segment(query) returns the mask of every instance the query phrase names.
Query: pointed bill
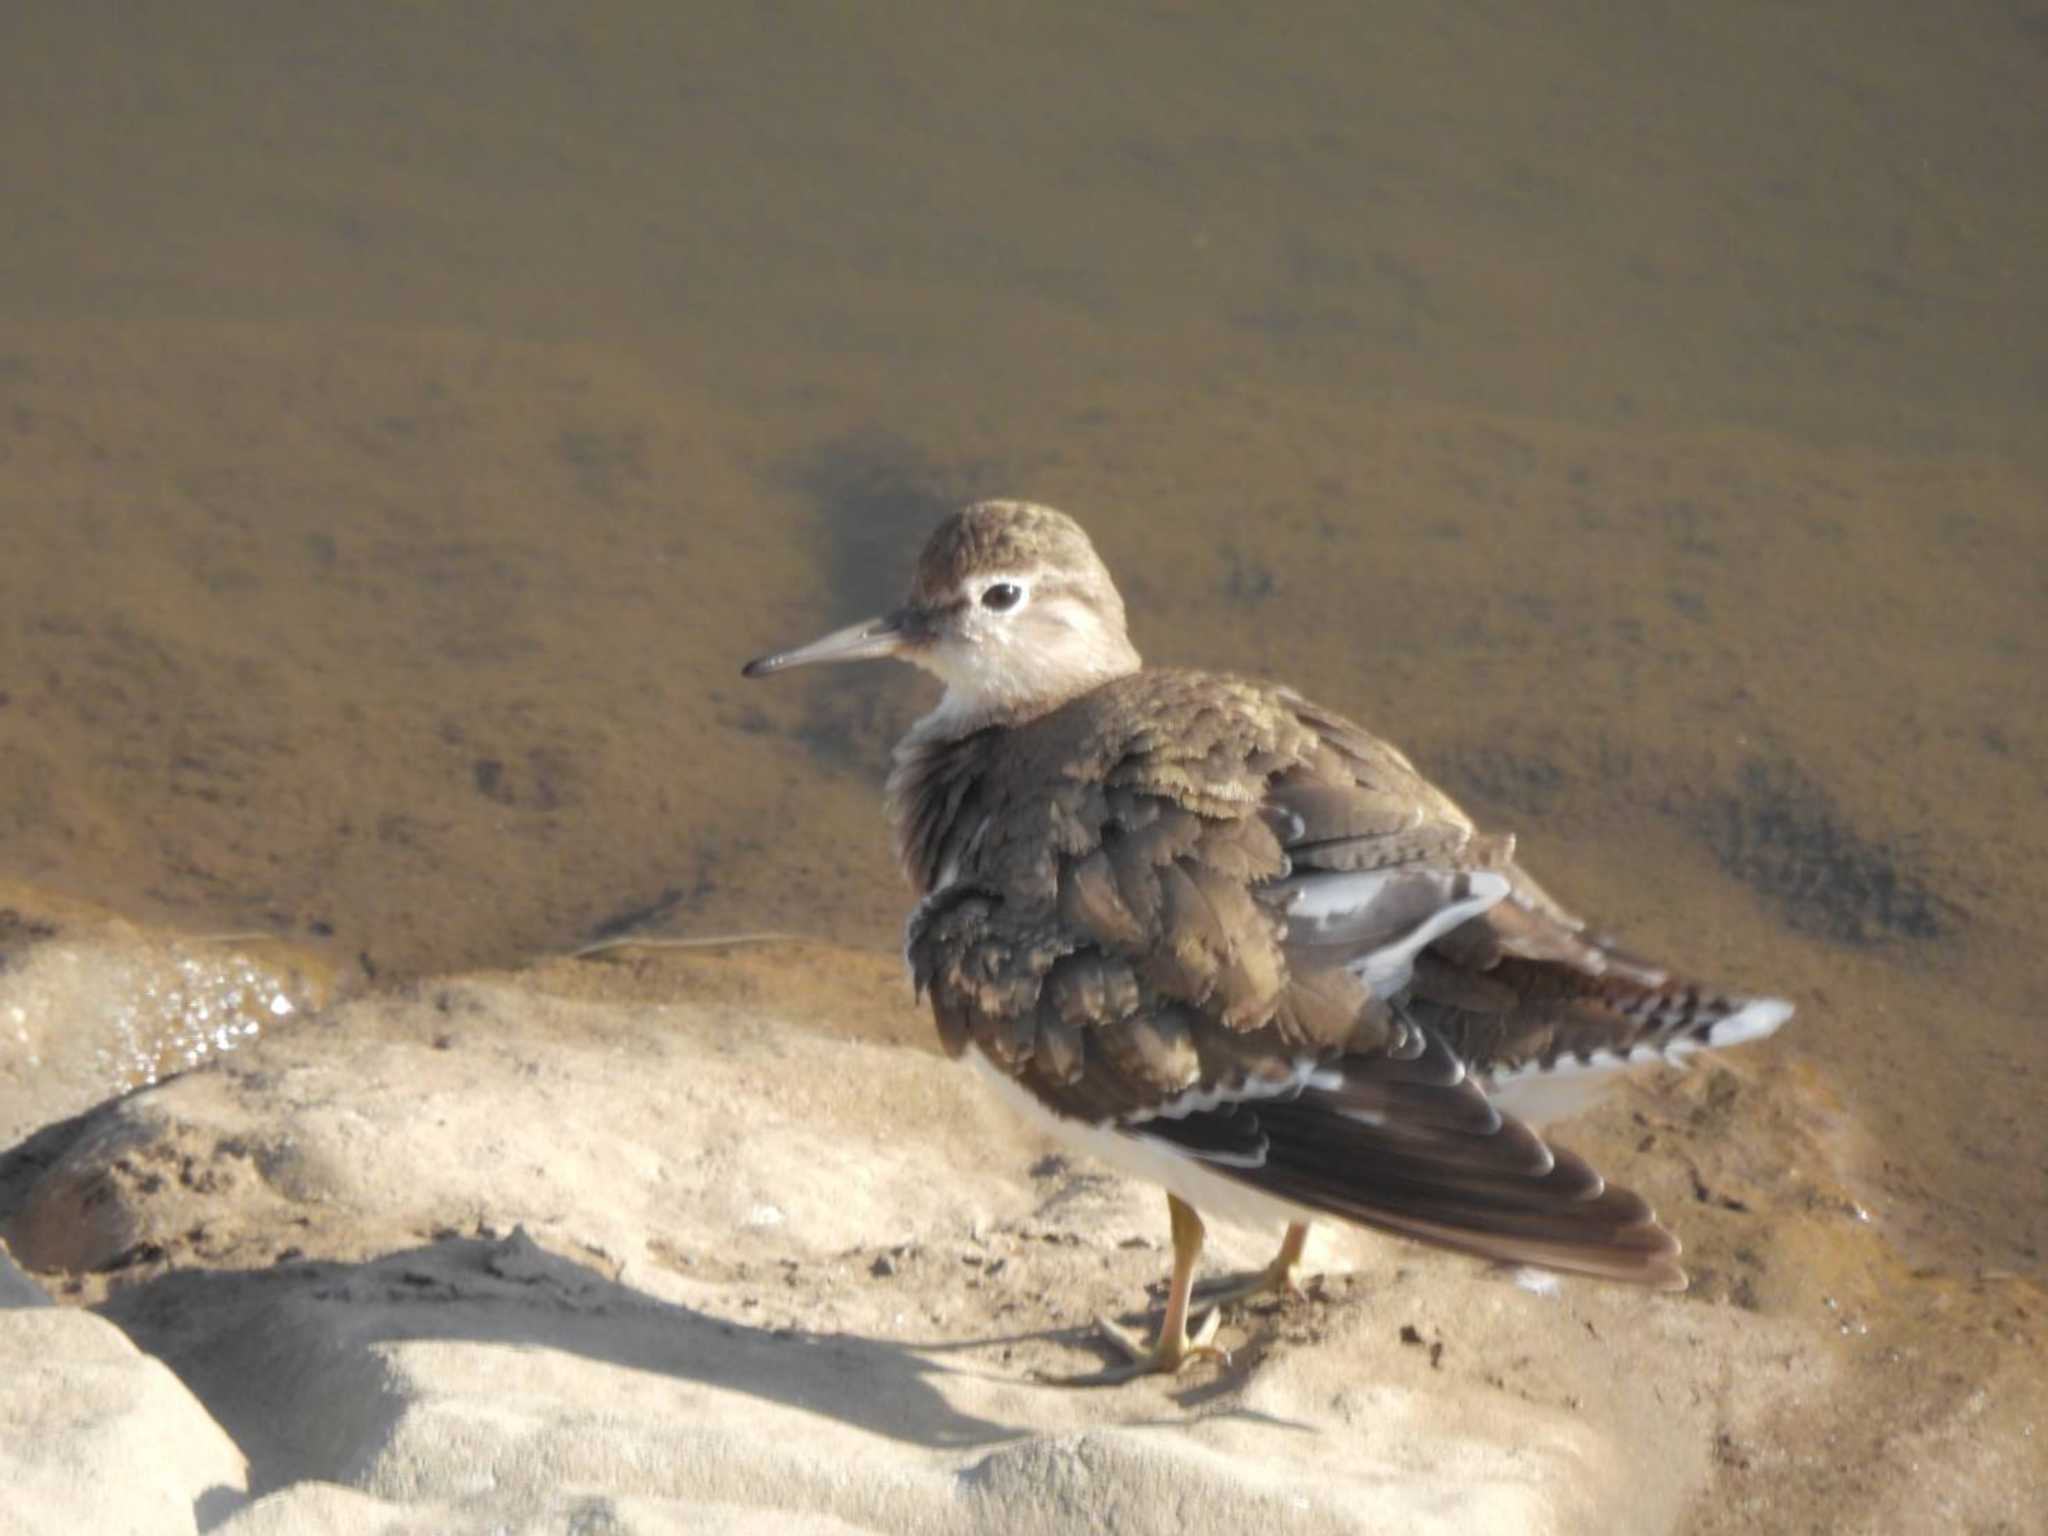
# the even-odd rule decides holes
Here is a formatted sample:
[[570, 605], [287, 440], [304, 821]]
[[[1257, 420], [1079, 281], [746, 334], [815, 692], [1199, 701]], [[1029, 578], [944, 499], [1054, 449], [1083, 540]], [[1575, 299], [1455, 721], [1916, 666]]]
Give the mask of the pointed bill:
[[807, 665], [846, 662], [889, 657], [900, 654], [911, 639], [905, 613], [900, 611], [859, 622], [796, 648], [755, 658], [742, 667], [742, 676], [756, 678]]

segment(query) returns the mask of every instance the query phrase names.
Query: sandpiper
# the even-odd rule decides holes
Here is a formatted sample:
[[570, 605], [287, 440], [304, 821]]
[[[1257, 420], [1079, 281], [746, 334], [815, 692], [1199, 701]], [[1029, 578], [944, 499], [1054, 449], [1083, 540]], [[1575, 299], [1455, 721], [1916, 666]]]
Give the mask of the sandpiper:
[[987, 501], [955, 513], [926, 543], [906, 602], [892, 613], [746, 664], [749, 678], [813, 664], [895, 656], [938, 675], [945, 694], [896, 748], [887, 793], [901, 862], [919, 897], [906, 928], [906, 960], [949, 1054], [970, 1059], [1005, 1096], [1068, 1142], [1166, 1188], [1174, 1253], [1167, 1304], [1156, 1340], [1103, 1323], [1130, 1363], [1080, 1380], [1110, 1382], [1215, 1356], [1216, 1307], [1189, 1333], [1192, 1281], [1205, 1230], [1198, 1212], [1288, 1224], [1279, 1255], [1239, 1296], [1269, 1289], [1295, 1294], [1308, 1221], [1327, 1216], [1504, 1262], [1682, 1289], [1678, 1244], [1647, 1205], [1532, 1128], [1580, 1105], [1612, 1071], [1767, 1036], [1793, 1011], [1778, 998], [1733, 996], [1679, 978], [1591, 933], [1518, 866], [1512, 836], [1485, 833], [1388, 743], [1284, 687], [1228, 675], [1141, 667], [1112, 577], [1075, 520], [1026, 501]]

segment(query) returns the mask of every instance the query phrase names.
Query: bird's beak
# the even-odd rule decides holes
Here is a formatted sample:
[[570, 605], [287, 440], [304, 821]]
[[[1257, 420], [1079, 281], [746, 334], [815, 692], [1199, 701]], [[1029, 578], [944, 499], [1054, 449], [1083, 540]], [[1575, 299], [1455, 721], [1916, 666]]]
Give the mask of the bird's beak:
[[898, 656], [912, 641], [910, 612], [904, 610], [858, 623], [792, 649], [759, 657], [743, 666], [742, 675], [749, 678], [761, 677], [803, 666]]

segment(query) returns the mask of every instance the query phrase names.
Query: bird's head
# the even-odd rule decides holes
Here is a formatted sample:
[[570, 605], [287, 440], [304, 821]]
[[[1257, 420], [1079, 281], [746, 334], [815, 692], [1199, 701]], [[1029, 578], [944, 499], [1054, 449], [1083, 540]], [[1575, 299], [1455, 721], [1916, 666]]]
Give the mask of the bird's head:
[[758, 658], [745, 665], [744, 676], [760, 677], [806, 665], [890, 657], [908, 661], [938, 676], [947, 690], [934, 719], [962, 728], [1034, 717], [1109, 680], [1137, 671], [1141, 660], [1127, 638], [1122, 598], [1084, 531], [1074, 520], [1052, 509], [1022, 501], [987, 501], [968, 506], [939, 525], [919, 557], [908, 601], [888, 614], [844, 628], [802, 646]]

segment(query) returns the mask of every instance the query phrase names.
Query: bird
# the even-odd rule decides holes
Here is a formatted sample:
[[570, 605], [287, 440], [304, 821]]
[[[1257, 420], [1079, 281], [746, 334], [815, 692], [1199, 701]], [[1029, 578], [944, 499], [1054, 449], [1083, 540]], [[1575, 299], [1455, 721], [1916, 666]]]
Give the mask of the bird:
[[[894, 657], [937, 676], [943, 695], [895, 747], [885, 795], [899, 859], [917, 899], [905, 925], [905, 961], [946, 1053], [978, 1067], [1000, 1096], [1063, 1142], [1166, 1190], [1173, 1254], [1164, 1312], [1151, 1338], [1099, 1318], [1121, 1363], [1071, 1380], [1104, 1385], [1229, 1357], [1213, 1342], [1223, 1305], [1266, 1291], [1298, 1297], [1308, 1224], [1331, 1219], [1503, 1263], [1682, 1290], [1679, 1243], [1643, 1201], [1540, 1133], [1622, 1069], [1770, 1036], [1794, 1011], [1782, 998], [1728, 994], [1626, 951], [1555, 901], [1518, 863], [1514, 835], [1484, 831], [1396, 747], [1286, 686], [1226, 673], [1144, 666], [1128, 635], [1125, 606], [1108, 569], [1075, 519], [1031, 501], [987, 500], [956, 510], [928, 537], [904, 602], [890, 612], [745, 664], [750, 679], [820, 664]], [[1275, 1260], [1190, 1323], [1206, 1212], [1234, 1221], [1286, 1223]]]

